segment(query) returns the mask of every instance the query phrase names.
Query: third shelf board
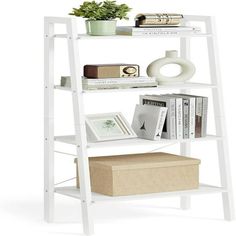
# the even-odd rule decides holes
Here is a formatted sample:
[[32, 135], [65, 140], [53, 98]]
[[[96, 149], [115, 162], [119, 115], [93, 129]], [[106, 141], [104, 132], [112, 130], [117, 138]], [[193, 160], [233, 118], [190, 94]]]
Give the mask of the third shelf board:
[[[215, 140], [219, 140], [222, 138], [221, 137], [213, 135], [207, 135], [206, 137], [191, 139], [183, 139], [179, 140], [173, 139], [174, 140], [166, 139], [162, 139], [159, 141], [155, 141], [137, 138], [108, 141], [92, 143], [88, 143], [88, 148], [106, 148], [127, 147], [144, 146], [148, 147], [153, 148], [158, 145], [172, 144], [179, 143], [184, 143], [202, 141]], [[66, 136], [57, 136], [55, 137], [55, 141], [64, 143], [69, 144], [76, 145], [75, 139], [75, 135], [68, 135]]]
[[[188, 83], [190, 82], [182, 84], [164, 85], [159, 85], [156, 87], [148, 87], [136, 88], [118, 89], [106, 89], [88, 90], [83, 90], [83, 93], [96, 93], [115, 92], [133, 92], [146, 91], [144, 92], [153, 91], [173, 89], [193, 89], [216, 88], [217, 86], [213, 84], [195, 83]], [[72, 91], [72, 89], [67, 87], [63, 87], [59, 85], [55, 85], [54, 88], [56, 89], [68, 91]]]
[[[122, 196], [112, 197], [96, 193], [92, 193], [92, 201], [94, 202], [107, 201], [115, 201], [113, 200], [120, 201], [138, 200], [147, 199], [153, 199], [158, 197], [189, 196], [203, 194], [219, 193], [226, 192], [226, 191], [223, 187], [212, 186], [204, 184], [200, 184], [199, 188], [197, 189], [188, 190], [180, 191], [166, 192], [147, 194], [138, 195]], [[58, 187], [54, 189], [56, 193], [71, 197], [78, 199], [82, 198], [81, 197], [80, 194], [80, 190], [75, 187]]]

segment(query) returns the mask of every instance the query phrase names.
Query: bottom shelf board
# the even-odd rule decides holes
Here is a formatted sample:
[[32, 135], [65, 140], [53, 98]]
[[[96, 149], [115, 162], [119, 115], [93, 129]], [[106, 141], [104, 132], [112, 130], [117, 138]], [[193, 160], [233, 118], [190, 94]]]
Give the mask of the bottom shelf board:
[[[104, 201], [122, 201], [127, 200], [125, 201], [133, 200], [150, 199], [160, 197], [182, 196], [186, 196], [202, 194], [219, 193], [226, 192], [225, 188], [220, 187], [212, 186], [204, 184], [200, 184], [199, 188], [198, 189], [179, 191], [167, 192], [157, 193], [138, 195], [122, 196], [112, 197], [92, 192], [92, 200], [93, 202]], [[64, 195], [75, 198], [80, 199], [80, 190], [75, 187], [58, 187], [54, 189], [56, 193]]]

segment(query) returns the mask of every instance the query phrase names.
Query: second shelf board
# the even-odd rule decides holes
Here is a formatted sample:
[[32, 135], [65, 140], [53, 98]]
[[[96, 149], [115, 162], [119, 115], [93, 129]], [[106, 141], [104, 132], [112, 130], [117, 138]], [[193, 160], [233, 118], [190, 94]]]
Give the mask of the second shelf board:
[[[173, 139], [174, 140], [166, 139], [162, 139], [159, 141], [155, 141], [137, 138], [108, 141], [92, 143], [88, 143], [88, 148], [105, 148], [110, 147], [108, 148], [117, 147], [137, 146], [148, 146], [153, 147], [160, 144], [166, 144], [183, 143], [201, 141], [215, 140], [219, 140], [222, 138], [221, 137], [214, 135], [207, 135], [206, 137], [191, 139], [183, 139], [179, 140]], [[55, 137], [55, 141], [62, 142], [68, 144], [76, 145], [75, 139], [75, 135], [68, 135], [66, 136], [57, 136]]]
[[[203, 194], [218, 193], [226, 192], [225, 188], [220, 187], [212, 186], [204, 184], [200, 184], [199, 188], [197, 189], [187, 190], [181, 191], [165, 192], [148, 194], [136, 195], [125, 196], [121, 196], [113, 197], [96, 193], [92, 193], [92, 200], [93, 202], [106, 201], [127, 201], [134, 200], [149, 199], [153, 199], [159, 197], [183, 196], [187, 196]], [[56, 187], [55, 190], [56, 193], [79, 199], [81, 198], [80, 191], [80, 190], [75, 187]]]
[[[207, 88], [205, 89], [212, 88], [216, 88], [217, 86], [213, 84], [199, 83], [194, 83], [188, 82], [186, 83], [181, 84], [165, 85], [159, 85], [156, 87], [148, 87], [136, 88], [118, 89], [106, 89], [88, 90], [83, 90], [83, 93], [97, 93], [116, 92], [129, 92], [146, 91], [144, 92], [153, 91], [163, 90], [176, 89], [202, 89]], [[63, 87], [59, 85], [55, 85], [54, 88], [56, 89], [68, 91], [72, 91], [72, 89], [67, 87]]]

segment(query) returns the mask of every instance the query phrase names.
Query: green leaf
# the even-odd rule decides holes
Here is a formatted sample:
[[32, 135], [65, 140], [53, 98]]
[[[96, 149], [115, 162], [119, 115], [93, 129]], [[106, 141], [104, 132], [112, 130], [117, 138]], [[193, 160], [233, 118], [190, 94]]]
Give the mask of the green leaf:
[[127, 15], [130, 10], [131, 12], [131, 8], [127, 7], [129, 6], [125, 4], [117, 4], [116, 1], [108, 0], [106, 0], [102, 2], [90, 1], [86, 1], [78, 8], [73, 8], [71, 13], [68, 14], [70, 15], [74, 15], [74, 16], [86, 18], [90, 20], [105, 20], [124, 19], [128, 19]]

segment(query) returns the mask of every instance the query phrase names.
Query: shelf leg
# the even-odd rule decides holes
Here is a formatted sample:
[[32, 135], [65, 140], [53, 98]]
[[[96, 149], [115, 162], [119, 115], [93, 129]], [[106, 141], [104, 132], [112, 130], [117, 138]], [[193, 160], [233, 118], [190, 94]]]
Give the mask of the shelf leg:
[[[191, 197], [189, 196], [181, 196], [180, 199], [180, 206], [182, 210], [187, 210], [191, 208]], [[191, 150], [190, 152], [191, 147], [189, 143], [183, 143], [181, 144], [180, 145], [180, 155], [185, 156], [190, 156]]]
[[[187, 59], [190, 59], [190, 39], [188, 38], [181, 38], [180, 41], [180, 56]], [[186, 210], [190, 209], [191, 205], [191, 197], [189, 196], [181, 196], [180, 199], [180, 205], [181, 209]], [[181, 143], [180, 146], [180, 155], [186, 156], [190, 156], [190, 150], [191, 148], [190, 143]], [[184, 93], [185, 94], [189, 93], [189, 90], [181, 90], [180, 93]], [[186, 21], [185, 23], [184, 21], [183, 25], [187, 25]]]
[[44, 219], [48, 222], [52, 222], [54, 217], [54, 37], [53, 39], [54, 31], [54, 24], [47, 21], [47, 18], [45, 18], [44, 25], [44, 70], [44, 131]]
[[210, 71], [211, 83], [218, 86], [212, 90], [214, 110], [215, 123], [216, 129], [216, 135], [222, 137], [222, 140], [217, 140], [217, 146], [219, 163], [220, 171], [221, 182], [221, 186], [227, 190], [227, 192], [222, 193], [223, 206], [224, 210], [224, 216], [225, 220], [232, 220], [235, 218], [235, 214], [233, 198], [233, 194], [231, 178], [231, 172], [230, 167], [228, 150], [227, 133], [224, 115], [225, 114], [223, 104], [224, 106], [223, 100], [223, 96], [221, 82], [221, 76], [219, 67], [220, 63], [219, 62], [217, 42], [216, 34], [215, 25], [213, 17], [209, 17], [206, 21], [206, 28], [207, 32], [213, 35], [213, 37], [207, 39], [208, 53], [210, 67]]
[[91, 209], [91, 201], [92, 203], [91, 194], [91, 188], [90, 179], [89, 162], [87, 152], [87, 142], [85, 121], [85, 117], [83, 97], [82, 90], [82, 75], [80, 70], [81, 66], [79, 63], [79, 56], [77, 34], [76, 19], [70, 18], [66, 24], [68, 37], [69, 65], [70, 63], [71, 80], [72, 94], [73, 106], [75, 133], [77, 149], [79, 179], [80, 183], [81, 203], [82, 212], [83, 230], [86, 235], [92, 235], [94, 232], [94, 228]]

